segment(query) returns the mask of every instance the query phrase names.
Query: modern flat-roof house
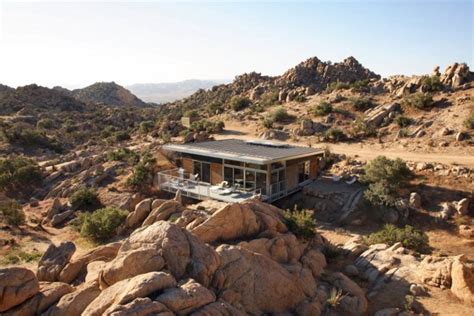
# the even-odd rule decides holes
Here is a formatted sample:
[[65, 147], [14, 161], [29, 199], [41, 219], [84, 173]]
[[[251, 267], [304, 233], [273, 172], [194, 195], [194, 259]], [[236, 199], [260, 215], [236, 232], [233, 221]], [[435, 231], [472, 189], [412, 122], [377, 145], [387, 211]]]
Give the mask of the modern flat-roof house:
[[234, 202], [244, 200], [260, 194], [263, 201], [271, 202], [288, 195], [299, 190], [316, 178], [318, 173], [319, 159], [325, 151], [319, 149], [295, 146], [284, 143], [260, 140], [250, 141], [235, 139], [227, 139], [197, 143], [164, 145], [163, 149], [177, 154], [181, 167], [177, 169], [163, 171], [158, 174], [158, 182], [161, 189], [170, 192], [180, 190], [183, 195], [199, 199], [205, 199], [210, 198], [227, 202]]

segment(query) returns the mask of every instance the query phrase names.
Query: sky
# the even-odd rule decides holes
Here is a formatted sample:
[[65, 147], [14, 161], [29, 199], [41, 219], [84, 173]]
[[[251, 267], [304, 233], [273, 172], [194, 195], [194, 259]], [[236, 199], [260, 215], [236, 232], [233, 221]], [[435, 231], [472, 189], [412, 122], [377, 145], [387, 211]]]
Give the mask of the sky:
[[415, 1], [286, 1], [186, 1], [108, 1], [104, 2], [84, 1], [18, 1], [0, 0], [0, 83], [14, 87], [34, 83], [50, 87], [59, 85], [71, 88], [82, 87], [98, 81], [114, 81], [123, 85], [138, 83], [172, 82], [188, 79], [231, 79], [242, 73], [254, 71], [267, 75], [278, 75], [308, 58], [315, 56], [324, 61], [338, 62], [349, 56], [353, 56], [366, 67], [384, 76], [398, 74], [428, 74], [436, 64], [443, 68], [454, 62], [465, 62], [474, 68], [474, 1]]

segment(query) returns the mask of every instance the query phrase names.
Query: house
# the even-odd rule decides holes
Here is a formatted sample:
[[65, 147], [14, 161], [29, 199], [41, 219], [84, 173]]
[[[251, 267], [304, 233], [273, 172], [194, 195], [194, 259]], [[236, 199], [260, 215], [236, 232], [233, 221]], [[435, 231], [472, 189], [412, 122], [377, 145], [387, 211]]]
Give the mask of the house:
[[261, 140], [250, 141], [235, 139], [219, 140], [185, 144], [171, 144], [163, 146], [164, 150], [175, 153], [178, 159], [179, 169], [163, 171], [158, 174], [158, 182], [161, 189], [170, 192], [181, 191], [183, 195], [199, 199], [205, 199], [210, 198], [227, 202], [234, 202], [244, 200], [256, 195], [261, 195], [262, 200], [271, 202], [288, 195], [301, 189], [317, 177], [318, 173], [319, 160], [324, 154], [324, 150], [312, 148], [296, 146], [284, 143]]

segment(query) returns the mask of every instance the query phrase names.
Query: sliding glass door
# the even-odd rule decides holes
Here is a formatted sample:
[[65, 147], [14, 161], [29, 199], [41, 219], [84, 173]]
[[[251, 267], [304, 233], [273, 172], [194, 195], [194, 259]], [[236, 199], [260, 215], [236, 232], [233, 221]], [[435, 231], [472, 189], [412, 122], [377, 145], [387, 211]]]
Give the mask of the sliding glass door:
[[193, 176], [197, 176], [197, 180], [208, 183], [210, 183], [210, 173], [211, 175], [210, 163], [203, 162], [194, 160], [193, 163]]

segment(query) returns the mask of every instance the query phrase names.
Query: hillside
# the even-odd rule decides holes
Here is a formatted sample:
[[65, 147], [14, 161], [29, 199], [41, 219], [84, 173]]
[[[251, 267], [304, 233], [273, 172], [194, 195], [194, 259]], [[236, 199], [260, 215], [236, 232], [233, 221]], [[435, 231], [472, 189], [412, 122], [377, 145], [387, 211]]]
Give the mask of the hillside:
[[128, 90], [114, 82], [98, 82], [84, 88], [80, 89], [76, 89], [72, 91], [72, 95], [77, 99], [85, 103], [110, 105], [117, 106], [144, 106], [147, 104], [137, 97]]
[[223, 83], [219, 81], [201, 80], [192, 79], [178, 82], [166, 83], [151, 83], [135, 84], [125, 87], [129, 90], [143, 100], [147, 102], [159, 103], [172, 102], [189, 96], [201, 88], [206, 90], [214, 86]]

